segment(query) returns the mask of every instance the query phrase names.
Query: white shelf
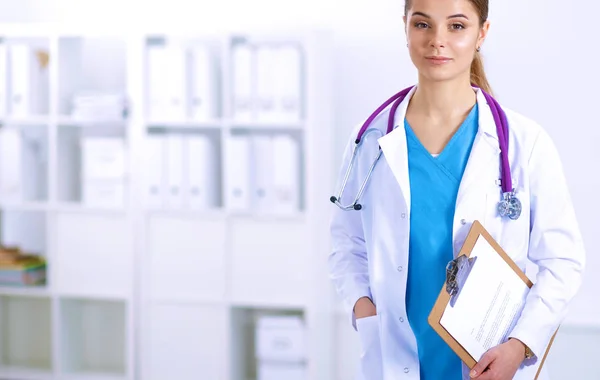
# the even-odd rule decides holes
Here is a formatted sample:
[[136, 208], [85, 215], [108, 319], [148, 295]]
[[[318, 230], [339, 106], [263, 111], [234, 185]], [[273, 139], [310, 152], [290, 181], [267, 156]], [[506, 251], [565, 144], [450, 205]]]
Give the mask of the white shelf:
[[240, 121], [232, 120], [227, 122], [227, 126], [232, 129], [235, 130], [262, 131], [278, 132], [295, 131], [304, 131], [306, 128], [306, 122], [302, 121], [293, 122], [285, 121], [279, 122], [269, 121], [271, 122], [251, 121], [246, 122]]
[[33, 369], [20, 367], [2, 366], [0, 369], [0, 378], [3, 379], [33, 380], [50, 380], [54, 378], [52, 372], [53, 371], [35, 370]]
[[77, 372], [72, 374], [65, 374], [61, 375], [61, 379], [66, 380], [128, 380], [130, 377], [112, 374], [108, 373], [88, 372]]
[[206, 121], [201, 121], [187, 120], [179, 121], [157, 120], [150, 120], [146, 122], [148, 128], [155, 129], [166, 129], [164, 130], [173, 129], [198, 130], [212, 130], [219, 129], [223, 128], [224, 122], [220, 120]]
[[[234, 120], [231, 46], [239, 42], [238, 35], [198, 35], [170, 30], [154, 35], [148, 31], [102, 30], [86, 26], [30, 25], [1, 25], [0, 44], [24, 43], [45, 48], [49, 53], [48, 75], [49, 89], [48, 110], [39, 115], [0, 118], [0, 124], [25, 136], [41, 136], [45, 144], [40, 195], [0, 199], [0, 242], [22, 245], [42, 254], [48, 261], [47, 287], [0, 287], [0, 378], [47, 380], [154, 380], [195, 378], [242, 380], [234, 370], [243, 364], [236, 353], [242, 339], [229, 331], [244, 325], [244, 318], [262, 313], [303, 315], [309, 327], [306, 334], [320, 349], [310, 351], [308, 378], [334, 379], [330, 349], [329, 298], [316, 296], [315, 288], [329, 286], [322, 257], [327, 248], [327, 218], [314, 210], [327, 203], [332, 160], [329, 131], [312, 129], [333, 124], [332, 105], [327, 103], [331, 90], [327, 80], [332, 77], [330, 36], [313, 33], [286, 36], [282, 33], [242, 36], [255, 43], [293, 42], [303, 46], [302, 120], [274, 122]], [[296, 212], [237, 211], [228, 207], [224, 194], [228, 137], [239, 134], [254, 137], [291, 136], [299, 147], [299, 200]], [[159, 135], [183, 140], [182, 151], [204, 143], [205, 136], [215, 145], [217, 194], [213, 209], [192, 208], [199, 186], [188, 185], [181, 207], [147, 207], [142, 199], [152, 192], [145, 189], [148, 141]], [[191, 47], [208, 46], [215, 55], [218, 103], [205, 121], [198, 106], [203, 95], [188, 87], [185, 116], [178, 120], [177, 113], [151, 113], [147, 92], [147, 47], [168, 44]], [[85, 202], [82, 142], [91, 137], [116, 137], [126, 145], [123, 204], [117, 207], [95, 206]], [[75, 117], [73, 96], [92, 93], [127, 94], [127, 118], [105, 117], [86, 119]], [[173, 199], [154, 204], [179, 205]], [[252, 352], [247, 346], [240, 354]], [[79, 115], [97, 115], [89, 111]], [[169, 181], [164, 175], [161, 184]]]
[[46, 286], [30, 286], [26, 287], [16, 286], [8, 286], [0, 285], [0, 296], [5, 295], [9, 296], [30, 297], [38, 298], [45, 297], [51, 297], [52, 293], [50, 289]]
[[52, 371], [52, 357], [51, 298], [40, 298], [24, 297], [13, 295], [1, 295], [0, 300], [0, 339], [2, 354], [0, 361], [0, 371], [7, 370], [15, 371], [20, 370], [33, 373], [46, 373]]
[[47, 126], [51, 121], [51, 117], [48, 115], [34, 115], [26, 117], [13, 117], [9, 116], [1, 120], [1, 125], [12, 126]]
[[62, 366], [65, 373], [79, 379], [81, 374], [85, 374], [85, 379], [92, 375], [99, 374], [103, 378], [107, 376], [121, 378], [126, 375], [126, 351], [128, 343], [126, 337], [127, 320], [125, 302], [121, 301], [106, 301], [72, 298], [62, 298], [60, 301], [61, 317]]
[[25, 211], [37, 211], [42, 212], [47, 211], [51, 208], [48, 202], [25, 201], [26, 202], [0, 202], [0, 210]]
[[80, 119], [69, 116], [64, 115], [58, 117], [58, 124], [63, 127], [75, 127], [79, 128], [94, 127], [102, 126], [105, 127], [109, 127], [126, 128], [128, 121], [125, 119], [104, 119], [100, 118], [96, 119]]

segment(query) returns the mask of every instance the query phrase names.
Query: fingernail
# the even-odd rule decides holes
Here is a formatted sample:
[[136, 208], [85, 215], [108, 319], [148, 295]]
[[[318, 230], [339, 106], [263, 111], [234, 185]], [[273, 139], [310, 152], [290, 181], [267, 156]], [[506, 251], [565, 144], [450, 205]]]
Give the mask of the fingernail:
[[472, 370], [474, 371], [471, 371], [470, 375], [471, 377], [475, 377], [477, 375], [477, 371], [476, 370]]

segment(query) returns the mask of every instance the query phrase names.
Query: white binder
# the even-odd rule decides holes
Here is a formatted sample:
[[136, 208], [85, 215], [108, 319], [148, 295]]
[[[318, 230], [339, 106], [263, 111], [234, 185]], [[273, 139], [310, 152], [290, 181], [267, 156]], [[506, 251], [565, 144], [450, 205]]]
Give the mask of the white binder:
[[252, 121], [254, 118], [254, 101], [255, 87], [254, 83], [255, 71], [255, 57], [254, 48], [248, 44], [237, 44], [232, 47], [232, 51], [233, 91], [233, 118], [237, 121]]
[[9, 51], [9, 68], [10, 112], [13, 117], [24, 117], [46, 113], [48, 109], [48, 70], [39, 57], [36, 49], [24, 44], [11, 44]]
[[283, 80], [276, 76], [277, 72], [277, 51], [273, 46], [267, 45], [257, 46], [256, 55], [256, 117], [258, 121], [265, 122], [271, 122], [277, 120], [276, 107], [276, 92], [277, 80]]
[[299, 47], [290, 44], [279, 47], [276, 53], [276, 62], [274, 65], [277, 74], [276, 100], [277, 98], [276, 113], [279, 120], [287, 122], [296, 122], [301, 120], [302, 116], [302, 81], [303, 69], [301, 52]]
[[186, 176], [187, 180], [186, 191], [188, 203], [191, 209], [207, 209], [217, 207], [218, 199], [218, 190], [220, 189], [218, 173], [218, 152], [214, 143], [208, 136], [191, 136], [186, 138], [187, 148]]
[[157, 45], [148, 47], [148, 60], [149, 116], [151, 120], [160, 121], [180, 121], [186, 118], [186, 53], [184, 49], [176, 46], [163, 46]]
[[7, 70], [8, 66], [8, 59], [6, 46], [4, 43], [0, 43], [0, 118], [4, 118], [7, 113], [7, 103], [8, 99], [7, 95], [8, 87], [7, 78], [8, 74]]
[[190, 107], [191, 119], [198, 121], [209, 121], [214, 120], [217, 116], [219, 94], [218, 89], [218, 73], [215, 58], [208, 46], [200, 46], [192, 49], [190, 55], [190, 72], [192, 79], [190, 83], [191, 87], [190, 92], [191, 98]]
[[22, 179], [22, 145], [20, 133], [17, 129], [11, 128], [0, 128], [0, 197], [3, 202], [17, 202], [22, 200], [22, 190], [23, 186]]
[[179, 135], [169, 135], [166, 137], [167, 141], [166, 158], [167, 156], [166, 175], [167, 183], [166, 204], [167, 208], [183, 208], [184, 202], [184, 193], [183, 195], [184, 185], [183, 181], [184, 173], [184, 143], [183, 145], [184, 138]]
[[300, 151], [298, 142], [292, 136], [284, 135], [278, 135], [273, 137], [273, 151], [274, 157], [273, 161], [274, 165], [273, 172], [274, 200], [274, 211], [278, 213], [293, 213], [299, 211], [300, 205], [300, 181], [301, 177], [300, 168]]
[[239, 211], [248, 211], [251, 207], [251, 182], [253, 178], [251, 159], [251, 141], [248, 136], [240, 135], [232, 135], [227, 138], [226, 151], [226, 185], [225, 198], [227, 209]]
[[274, 161], [278, 158], [274, 156], [273, 145], [273, 137], [266, 135], [257, 135], [252, 137], [252, 150], [253, 158], [252, 162], [255, 179], [252, 184], [252, 202], [255, 209], [262, 212], [268, 212], [273, 211], [274, 203], [274, 188], [273, 177]]
[[147, 137], [145, 148], [145, 185], [144, 202], [146, 207], [151, 208], [163, 208], [166, 195], [165, 167], [166, 165], [166, 142], [163, 136], [151, 135]]

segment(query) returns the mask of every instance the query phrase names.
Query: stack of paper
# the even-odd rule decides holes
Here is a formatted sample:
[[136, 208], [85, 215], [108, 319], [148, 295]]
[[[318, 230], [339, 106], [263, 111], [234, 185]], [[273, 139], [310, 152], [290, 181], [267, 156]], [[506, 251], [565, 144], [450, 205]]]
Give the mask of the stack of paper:
[[39, 256], [23, 254], [18, 248], [0, 248], [0, 285], [5, 286], [23, 286], [40, 285], [46, 282], [46, 263], [44, 258]]
[[78, 94], [73, 98], [71, 115], [74, 119], [79, 120], [93, 121], [98, 120], [104, 121], [109, 120], [123, 120], [127, 115], [127, 102], [124, 94], [114, 93], [103, 93], [83, 92]]

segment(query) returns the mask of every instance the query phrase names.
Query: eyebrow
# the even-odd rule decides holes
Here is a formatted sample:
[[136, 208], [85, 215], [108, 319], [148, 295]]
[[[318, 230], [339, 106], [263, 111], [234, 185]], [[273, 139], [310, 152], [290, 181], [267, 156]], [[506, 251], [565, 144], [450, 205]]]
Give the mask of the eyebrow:
[[[468, 20], [468, 18], [466, 15], [462, 14], [455, 14], [447, 17], [449, 18], [447, 19], [458, 18], [464, 18]], [[431, 19], [431, 16], [428, 15], [422, 12], [416, 11], [418, 12], [413, 12], [413, 16], [419, 15], [425, 18]]]

